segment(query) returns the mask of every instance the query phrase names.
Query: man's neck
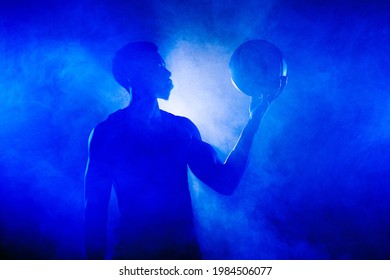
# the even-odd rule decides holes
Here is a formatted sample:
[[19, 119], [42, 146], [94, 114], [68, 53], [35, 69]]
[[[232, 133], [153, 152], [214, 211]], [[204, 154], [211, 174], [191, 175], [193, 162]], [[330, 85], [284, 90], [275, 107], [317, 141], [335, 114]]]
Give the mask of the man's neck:
[[135, 113], [138, 119], [148, 122], [153, 119], [159, 118], [160, 116], [160, 112], [158, 102], [156, 98], [150, 97], [139, 97], [137, 98], [132, 98], [129, 107], [131, 109], [132, 113]]

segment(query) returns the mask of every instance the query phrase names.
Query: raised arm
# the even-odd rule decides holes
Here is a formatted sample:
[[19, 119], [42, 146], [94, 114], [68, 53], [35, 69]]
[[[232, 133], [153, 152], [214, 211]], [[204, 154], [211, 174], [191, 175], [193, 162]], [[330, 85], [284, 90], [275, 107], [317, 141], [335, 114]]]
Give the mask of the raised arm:
[[199, 132], [194, 134], [189, 159], [189, 166], [195, 175], [201, 180], [215, 190], [220, 193], [228, 195], [232, 194], [238, 185], [243, 174], [248, 164], [250, 152], [254, 137], [263, 116], [267, 109], [269, 104], [267, 100], [262, 100], [253, 110], [248, 121], [239, 138], [235, 146], [224, 162], [220, 160], [211, 145], [202, 141]]
[[107, 219], [108, 205], [110, 197], [112, 184], [108, 171], [107, 164], [104, 160], [102, 145], [102, 142], [97, 132], [92, 131], [89, 139], [88, 156], [88, 161], [85, 173], [85, 244], [86, 254], [88, 259], [104, 259], [106, 252]]

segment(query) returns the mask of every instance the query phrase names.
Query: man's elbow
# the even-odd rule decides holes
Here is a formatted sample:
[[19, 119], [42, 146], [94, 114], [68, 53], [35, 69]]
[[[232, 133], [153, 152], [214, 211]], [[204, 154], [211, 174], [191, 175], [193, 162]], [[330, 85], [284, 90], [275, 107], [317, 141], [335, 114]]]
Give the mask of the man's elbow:
[[239, 184], [239, 180], [225, 180], [221, 181], [213, 182], [213, 184], [211, 186], [214, 190], [223, 195], [228, 196], [232, 195], [235, 191], [237, 188]]
[[230, 196], [234, 193], [235, 189], [224, 189], [220, 191], [219, 192], [219, 193], [225, 196]]
[[223, 195], [229, 196], [233, 194], [237, 188], [240, 183], [241, 177], [241, 173], [226, 167], [225, 165], [221, 165], [221, 168], [215, 169], [213, 171], [206, 174], [208, 176], [201, 176], [200, 178], [204, 183], [217, 192]]

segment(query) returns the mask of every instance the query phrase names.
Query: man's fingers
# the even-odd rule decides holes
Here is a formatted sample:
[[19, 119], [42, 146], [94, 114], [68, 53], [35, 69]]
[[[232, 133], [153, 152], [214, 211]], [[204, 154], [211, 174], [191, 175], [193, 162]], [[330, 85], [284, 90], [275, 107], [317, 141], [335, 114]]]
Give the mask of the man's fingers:
[[263, 96], [255, 97], [252, 96], [251, 98], [250, 107], [249, 109], [250, 113], [253, 113], [262, 102], [263, 100]]

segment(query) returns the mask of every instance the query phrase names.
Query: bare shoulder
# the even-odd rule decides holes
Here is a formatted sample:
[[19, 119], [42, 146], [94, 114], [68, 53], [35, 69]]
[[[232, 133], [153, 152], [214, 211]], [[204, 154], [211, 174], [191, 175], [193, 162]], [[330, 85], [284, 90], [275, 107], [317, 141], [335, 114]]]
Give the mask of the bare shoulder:
[[94, 135], [97, 135], [98, 137], [102, 137], [102, 136], [111, 134], [114, 131], [122, 124], [123, 124], [125, 117], [123, 110], [122, 109], [117, 111], [116, 111], [108, 116], [105, 120], [99, 123], [94, 129]]
[[119, 110], [109, 115], [109, 116], [103, 121], [98, 124], [92, 131], [89, 138], [89, 145], [95, 147], [96, 150], [103, 149], [101, 148], [109, 146], [113, 139], [114, 135], [118, 132], [119, 128], [123, 122], [124, 118], [122, 110]]
[[161, 111], [165, 116], [166, 118], [170, 119], [170, 122], [175, 123], [173, 124], [186, 132], [186, 133], [190, 134], [192, 138], [200, 138], [200, 133], [196, 125], [188, 118], [183, 116], [179, 116], [169, 113], [170, 112]]

